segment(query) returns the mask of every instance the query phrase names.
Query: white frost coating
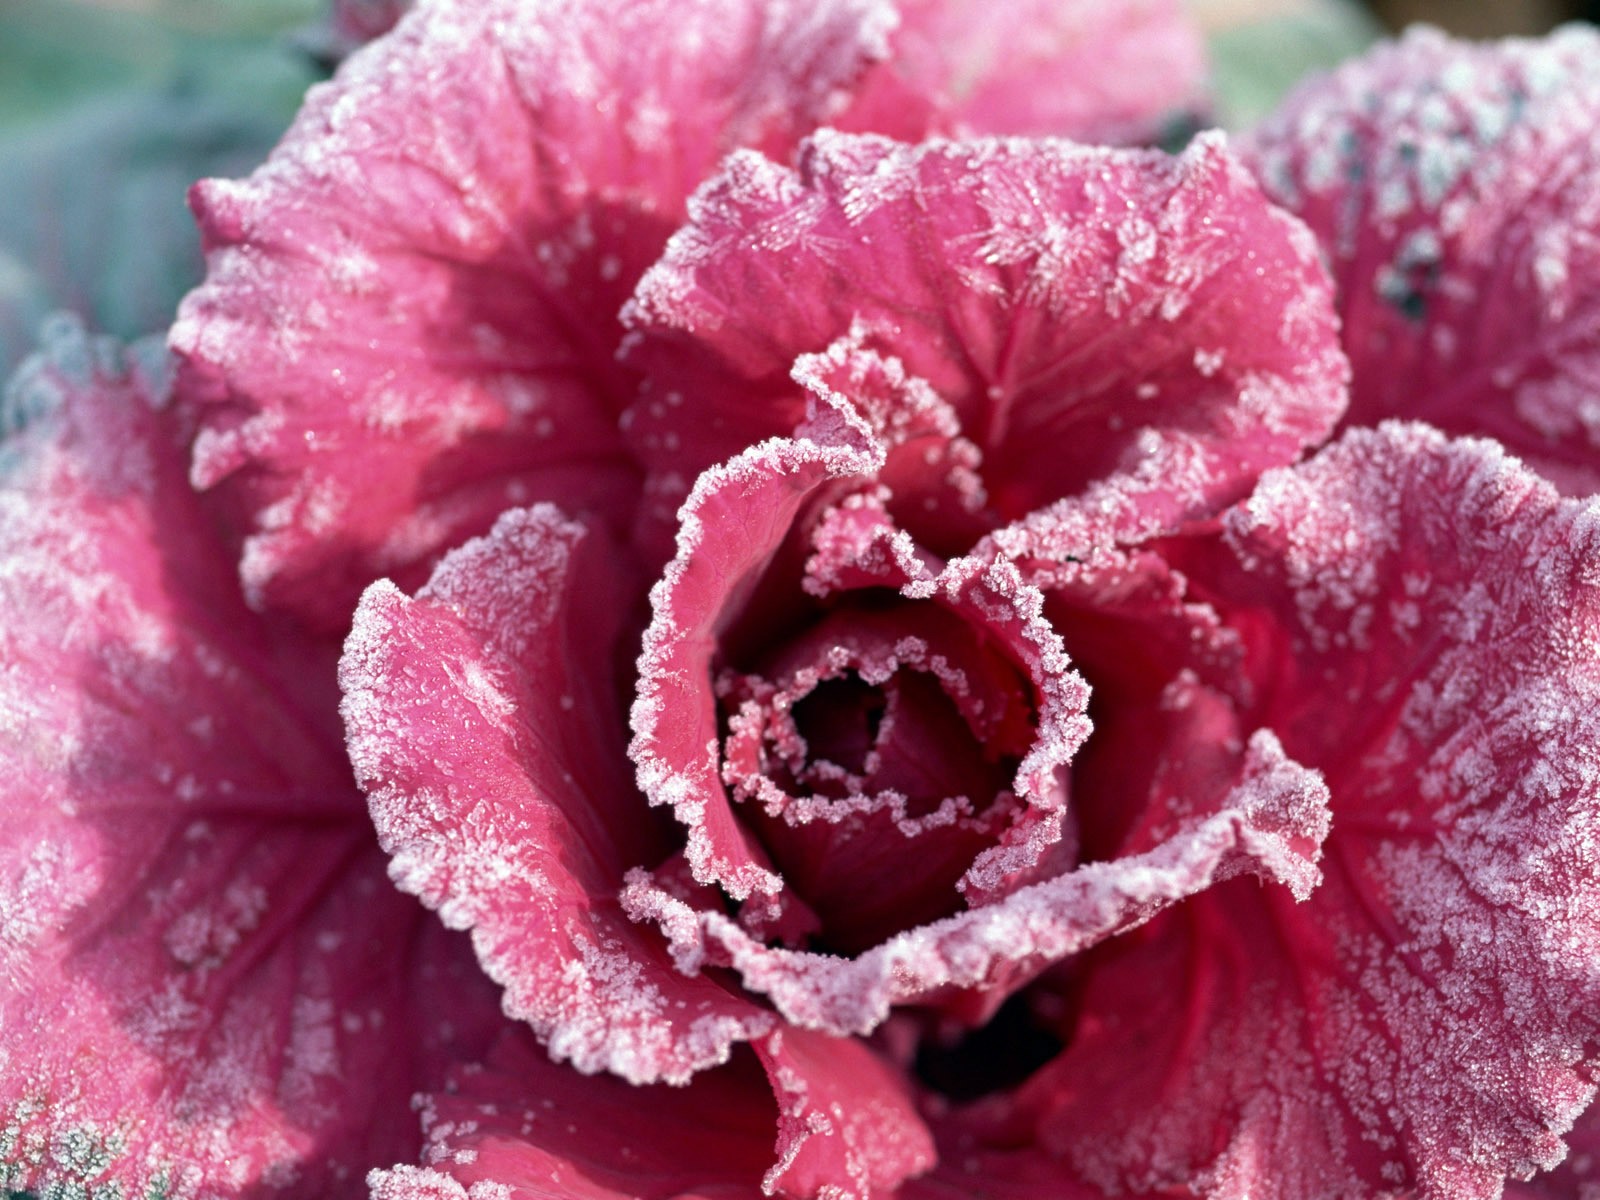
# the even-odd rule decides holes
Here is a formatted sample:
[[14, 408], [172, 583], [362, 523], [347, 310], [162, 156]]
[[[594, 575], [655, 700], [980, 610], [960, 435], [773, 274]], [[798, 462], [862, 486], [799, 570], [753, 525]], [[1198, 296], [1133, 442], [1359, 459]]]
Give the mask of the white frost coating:
[[[1305, 226], [1272, 207], [1218, 135], [1201, 136], [1182, 156], [1110, 151], [1061, 142], [990, 139], [908, 145], [822, 130], [803, 147], [794, 172], [750, 156], [734, 160], [696, 194], [690, 220], [643, 282], [626, 315], [640, 359], [686, 354], [723, 375], [703, 403], [738, 420], [738, 384], [761, 366], [755, 346], [796, 326], [835, 340], [820, 356], [804, 343], [801, 382], [817, 393], [817, 372], [866, 330], [872, 351], [923, 370], [931, 349], [949, 347], [938, 379], [972, 449], [966, 473], [990, 494], [1031, 488], [1030, 508], [1081, 488], [1086, 507], [1114, 501], [1154, 525], [1212, 513], [1245, 492], [1256, 471], [1293, 460], [1304, 446], [1324, 438], [1342, 409], [1348, 365], [1339, 351], [1326, 276]], [[769, 324], [745, 313], [741, 263], [751, 244], [774, 249], [791, 273], [818, 281], [800, 300], [765, 292], [761, 302], [780, 308]], [[1051, 495], [1047, 484], [1056, 467], [1025, 435], [1031, 428], [1061, 440], [1113, 437], [1126, 453]], [[1258, 296], [1278, 335], [1217, 345], [1210, 318], [1220, 304], [1247, 303]], [[1124, 378], [1111, 362], [1096, 363], [1082, 385], [1062, 365], [1119, 333], [1150, 347], [1148, 360], [1132, 349]], [[834, 299], [826, 279], [885, 277], [850, 302]], [[1138, 394], [1145, 372], [1160, 375], [1170, 386]], [[1010, 348], [997, 363], [988, 339]], [[973, 512], [983, 501], [974, 487], [965, 506]], [[1185, 410], [1173, 399], [1181, 392], [1196, 403]], [[979, 464], [998, 477], [979, 480]], [[1124, 403], [1130, 392], [1150, 403]], [[1017, 379], [1049, 380], [1031, 388]]]
[[[1062, 773], [1090, 731], [1084, 714], [1089, 690], [1072, 666], [1060, 637], [1043, 616], [1044, 597], [1006, 557], [980, 552], [942, 565], [919, 550], [869, 493], [849, 498], [820, 521], [804, 584], [807, 591], [825, 598], [834, 591], [844, 570], [878, 578], [886, 586], [897, 587], [905, 598], [936, 603], [994, 636], [1026, 671], [1037, 692], [1037, 726], [1034, 742], [1022, 759], [1014, 783], [1017, 796], [1041, 812], [1059, 812], [1064, 802]], [[981, 893], [998, 889], [1004, 876], [1033, 864], [1043, 847], [1031, 842], [987, 853], [962, 885]]]
[[[1279, 970], [1303, 996], [1302, 1045], [1323, 1067], [1323, 1085], [1352, 1135], [1384, 1152], [1386, 1180], [1422, 1192], [1478, 1197], [1498, 1195], [1504, 1179], [1551, 1167], [1564, 1153], [1560, 1138], [1590, 1101], [1600, 987], [1600, 892], [1594, 867], [1600, 855], [1600, 597], [1596, 593], [1595, 506], [1565, 501], [1492, 442], [1450, 442], [1426, 426], [1390, 424], [1350, 434], [1300, 469], [1270, 476], [1255, 499], [1230, 517], [1228, 537], [1292, 639], [1305, 679], [1282, 719], [1337, 773], [1327, 882], [1304, 912], [1337, 961], [1317, 966], [1309, 956]], [[1293, 1025], [1280, 1003], [1273, 1019]]]
[[[619, 335], [610, 305], [574, 315], [573, 283], [589, 274], [621, 286], [652, 258], [650, 242], [682, 217], [686, 192], [732, 149], [757, 144], [777, 152], [848, 106], [869, 69], [886, 58], [898, 15], [890, 0], [434, 0], [344, 63], [337, 79], [314, 89], [281, 146], [247, 181], [204, 181], [196, 196], [209, 247], [207, 280], [184, 301], [170, 338], [187, 362], [203, 426], [195, 442], [194, 477], [201, 488], [230, 482], [245, 491], [248, 585], [257, 604], [316, 605], [294, 593], [329, 564], [357, 581], [423, 562], [503, 506], [481, 496], [473, 467], [563, 487], [571, 459], [621, 455], [604, 415], [616, 398], [547, 364], [607, 355]], [[468, 312], [462, 296], [486, 295], [514, 280], [527, 291], [526, 318]], [[349, 480], [353, 471], [377, 482], [357, 510], [312, 503]], [[439, 516], [431, 536], [413, 527], [408, 561], [385, 560], [396, 531], [422, 508]], [[531, 411], [527, 398], [544, 390], [560, 394], [560, 413]], [[263, 514], [290, 497], [296, 520], [274, 529]], [[300, 523], [317, 513], [342, 515], [337, 529]]]
[[513, 1200], [514, 1193], [509, 1185], [481, 1179], [466, 1187], [446, 1173], [435, 1168], [402, 1164], [388, 1169], [374, 1169], [365, 1176], [372, 1200]]
[[[896, 722], [903, 719], [898, 693], [890, 692], [874, 744], [868, 748], [858, 771], [814, 756], [794, 720], [794, 707], [823, 682], [855, 676], [873, 687], [887, 684], [901, 669], [932, 675], [952, 700], [958, 700], [970, 690], [966, 674], [941, 655], [932, 654], [926, 641], [906, 637], [891, 647], [834, 645], [824, 663], [809, 665], [775, 682], [756, 677], [733, 681], [748, 696], [729, 720], [730, 733], [721, 773], [740, 801], [761, 803], [767, 814], [795, 828], [817, 822], [837, 825], [876, 813], [887, 813], [902, 836], [912, 840], [926, 832], [956, 826], [988, 832], [1010, 807], [1010, 794], [978, 799], [983, 811], [968, 796], [945, 796], [937, 807], [916, 818], [908, 814], [911, 798], [896, 790], [870, 790], [869, 778], [879, 769], [883, 743], [892, 736]], [[801, 789], [797, 795], [783, 791], [768, 775], [765, 764], [781, 761]], [[751, 761], [758, 769], [746, 774], [736, 768], [735, 753], [740, 751], [739, 762]], [[826, 782], [832, 792], [844, 788], [843, 797], [804, 788]], [[979, 743], [985, 741], [980, 731], [973, 729]]]
[[1328, 830], [1327, 789], [1319, 775], [1287, 759], [1272, 734], [1258, 730], [1249, 743], [1240, 780], [1218, 813], [1187, 828], [1145, 854], [1086, 866], [1012, 893], [996, 902], [896, 936], [852, 960], [766, 947], [722, 914], [696, 911], [637, 875], [624, 892], [624, 903], [636, 918], [657, 921], [682, 964], [714, 963], [732, 966], [749, 989], [768, 996], [786, 1021], [834, 1035], [866, 1035], [886, 1019], [893, 1004], [917, 1002], [944, 989], [1019, 985], [1045, 966], [1142, 923], [1170, 904], [1246, 870], [1283, 883], [1303, 901], [1321, 878], [1315, 863]]
[[[669, 996], [665, 989], [676, 981], [632, 924], [608, 903], [613, 884], [565, 850], [573, 834], [567, 815], [590, 805], [560, 749], [561, 680], [527, 680], [522, 657], [539, 649], [555, 664], [567, 662], [578, 557], [591, 533], [549, 505], [505, 513], [491, 533], [448, 555], [413, 601], [385, 581], [367, 589], [340, 664], [351, 761], [364, 788], [394, 882], [435, 909], [450, 927], [469, 930], [484, 973], [504, 987], [503, 1010], [532, 1027], [554, 1056], [585, 1072], [608, 1071], [636, 1083], [686, 1080], [698, 1070], [724, 1062], [734, 1044], [766, 1031], [773, 1018], [696, 982]], [[523, 762], [521, 755], [556, 756], [548, 762]], [[420, 719], [416, 710], [432, 706], [440, 716]]]
[[[318, 949], [334, 923], [359, 942], [404, 941], [412, 918], [391, 906], [387, 889], [353, 912], [357, 887], [382, 883], [359, 820], [351, 822], [347, 770], [323, 727], [298, 708], [272, 662], [272, 635], [252, 624], [231, 591], [231, 564], [185, 483], [178, 426], [165, 412], [163, 361], [146, 348], [129, 357], [59, 325], [28, 386], [51, 384], [53, 411], [37, 406], [3, 449], [18, 456], [0, 481], [0, 735], [7, 771], [0, 798], [13, 834], [0, 856], [0, 1061], [0, 1188], [47, 1196], [165, 1196], [182, 1200], [251, 1193], [318, 1192], [350, 1164], [351, 1130], [385, 1118], [370, 1091], [372, 1061], [341, 1033], [344, 1003], [406, 1004], [381, 968], [330, 966]], [[302, 1133], [318, 1129], [314, 1151]]]
[[[982, 450], [963, 434], [960, 413], [924, 380], [910, 373], [901, 359], [873, 348], [877, 342], [892, 340], [892, 330], [876, 331], [865, 321], [857, 320], [823, 352], [798, 356], [791, 369], [791, 379], [808, 390], [807, 415], [797, 434], [827, 443], [847, 436], [831, 428], [839, 420], [868, 446], [881, 443], [886, 451], [885, 472], [903, 465], [905, 455], [920, 456], [919, 488], [927, 493], [920, 499], [925, 509], [936, 508], [938, 489], [954, 497], [958, 508], [977, 513], [988, 500], [981, 474]], [[927, 486], [928, 475], [938, 481], [935, 489]]]
[[1244, 144], [1245, 153], [1270, 194], [1308, 221], [1324, 245], [1334, 270], [1353, 364], [1352, 424], [1369, 425], [1388, 417], [1426, 420], [1449, 432], [1492, 435], [1571, 495], [1589, 494], [1600, 488], [1593, 381], [1599, 369], [1591, 331], [1600, 275], [1600, 159], [1593, 151], [1594, 112], [1600, 104], [1600, 77], [1592, 69], [1600, 44], [1596, 30], [1572, 24], [1546, 38], [1479, 43], [1455, 42], [1434, 31], [1415, 30], [1301, 89]]
[[[703, 334], [716, 330], [721, 320], [716, 308], [705, 303], [698, 290], [697, 269], [727, 251], [732, 244], [710, 233], [730, 193], [772, 209], [821, 210], [822, 201], [808, 196], [793, 172], [754, 150], [736, 150], [721, 163], [718, 174], [689, 196], [687, 203], [688, 220], [671, 235], [659, 260], [645, 271], [619, 318], [630, 331], [659, 325]], [[774, 231], [762, 231], [761, 244], [768, 249], [779, 249], [805, 234], [810, 222], [799, 219], [784, 222]]]
[[[871, 475], [883, 462], [883, 453], [773, 438], [703, 473], [679, 512], [677, 554], [650, 592], [652, 615], [638, 662], [639, 680], [631, 714], [634, 736], [628, 753], [636, 765], [639, 788], [653, 804], [670, 806], [688, 832], [687, 859], [698, 881], [718, 884], [738, 900], [756, 894], [777, 895], [782, 879], [755, 862], [748, 850], [707, 828], [728, 806], [728, 796], [722, 783], [711, 689], [712, 636], [720, 620], [738, 607], [778, 548], [802, 502], [827, 484]], [[694, 748], [665, 757], [659, 746], [695, 717], [692, 710], [666, 700], [668, 687], [674, 696], [703, 704], [704, 727], [693, 731]], [[708, 528], [702, 514], [714, 506], [738, 505]], [[702, 570], [716, 572], [710, 583], [692, 573]]]
[[[1245, 143], [1267, 185], [1297, 209], [1311, 196], [1359, 184], [1373, 193], [1375, 214], [1387, 229], [1396, 227], [1404, 218], [1437, 216], [1446, 199], [1461, 190], [1468, 174], [1482, 195], [1515, 165], [1515, 140], [1543, 134], [1524, 125], [1529, 117], [1588, 77], [1585, 67], [1597, 45], [1594, 32], [1572, 24], [1546, 39], [1505, 41], [1478, 46], [1455, 42], [1434, 29], [1414, 28], [1398, 43], [1385, 46], [1324, 79], [1311, 80]], [[1338, 231], [1343, 239], [1355, 239], [1357, 228]], [[1356, 174], [1350, 155], [1364, 153]], [[1345, 253], [1352, 244], [1349, 240], [1333, 243]]]
[[[918, 1121], [908, 1133], [908, 1115], [903, 1102], [891, 1103], [878, 1096], [851, 1096], [848, 1103], [818, 1097], [806, 1075], [783, 1064], [783, 1035], [779, 1032], [768, 1040], [765, 1061], [779, 1111], [778, 1158], [761, 1179], [761, 1192], [769, 1197], [783, 1190], [783, 1181], [812, 1139], [824, 1138], [843, 1156], [844, 1177], [849, 1185], [829, 1181], [817, 1194], [820, 1200], [870, 1200], [883, 1192], [874, 1186], [874, 1167], [886, 1161], [901, 1163], [904, 1175], [913, 1177], [933, 1166], [937, 1158]], [[823, 1080], [824, 1089], [833, 1081]]]
[[[103, 882], [92, 860], [77, 847], [39, 843], [0, 882], [0, 962], [8, 976], [15, 976], [37, 951], [40, 943], [93, 897]], [[0, 702], [10, 714], [24, 711], [20, 705], [13, 705], [11, 689], [0, 685]], [[0, 520], [4, 519], [4, 506], [0, 504]]]

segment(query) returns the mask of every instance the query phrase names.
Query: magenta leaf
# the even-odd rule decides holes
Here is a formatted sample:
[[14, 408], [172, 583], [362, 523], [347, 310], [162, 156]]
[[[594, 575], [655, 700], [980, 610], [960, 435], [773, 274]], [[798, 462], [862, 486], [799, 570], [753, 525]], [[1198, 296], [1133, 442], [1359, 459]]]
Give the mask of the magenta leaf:
[[[655, 619], [647, 638], [633, 749], [645, 793], [674, 808], [688, 830], [688, 860], [697, 879], [744, 901], [764, 896], [781, 914], [798, 884], [802, 911], [832, 950], [849, 945], [852, 957], [769, 943], [767, 920], [747, 907], [736, 919], [641, 871], [630, 876], [623, 902], [631, 916], [660, 924], [682, 969], [728, 966], [793, 1024], [838, 1035], [870, 1033], [896, 1005], [970, 996], [960, 1007], [981, 1015], [1041, 969], [1240, 869], [1282, 879], [1302, 896], [1312, 885], [1324, 819], [1320, 781], [1283, 757], [1270, 735], [1261, 734], [1208, 789], [1191, 782], [1187, 814], [1141, 856], [1071, 871], [1071, 846], [1062, 842], [1063, 772], [1088, 730], [1081, 717], [1086, 695], [1039, 610], [1042, 600], [1006, 563], [965, 560], [930, 568], [862, 497], [847, 498], [809, 528], [815, 546], [804, 586], [774, 587], [794, 553], [784, 548], [807, 494], [796, 482], [808, 466], [813, 490], [829, 480], [822, 464], [837, 456], [847, 477], [872, 466], [810, 442], [773, 441], [704, 476], [686, 508], [679, 555], [654, 593]], [[836, 762], [776, 777], [788, 741], [799, 762], [841, 734], [782, 720], [784, 689], [801, 702], [824, 677], [885, 689], [931, 654], [946, 674], [949, 696], [983, 697], [983, 672], [997, 669], [972, 656], [976, 645], [1002, 646], [1039, 711], [1025, 722], [1010, 803], [994, 809], [1002, 824], [959, 881], [963, 891], [987, 902], [919, 925], [904, 890], [916, 876], [897, 872], [900, 889], [873, 902], [891, 936], [830, 933], [829, 913], [857, 916], [824, 889], [817, 903], [804, 903], [807, 886], [831, 878], [818, 846], [874, 872], [929, 834], [925, 821], [953, 822], [982, 815], [990, 797], [933, 799], [915, 821], [903, 793], [872, 791], [893, 765], [872, 761], [898, 744], [889, 719], [860, 746], [860, 783]], [[744, 638], [774, 647], [746, 691], [711, 686], [718, 664], [736, 660]], [[818, 625], [791, 613], [794, 592], [840, 601], [856, 588], [875, 598], [877, 616], [838, 605]], [[718, 700], [735, 705], [727, 747], [718, 749]], [[940, 625], [951, 620], [978, 633], [951, 637]], [[904, 597], [906, 612], [887, 606], [886, 590]], [[762, 806], [766, 819], [740, 816], [742, 806]], [[963, 720], [982, 731], [976, 702]], [[881, 813], [890, 819], [882, 829], [862, 823]], [[893, 628], [901, 635], [892, 648], [880, 639]], [[838, 832], [811, 827], [840, 821]]]
[[448, 926], [469, 930], [486, 973], [506, 988], [505, 1011], [533, 1026], [555, 1056], [587, 1071], [607, 1069], [636, 1083], [686, 1080], [693, 1072], [726, 1060], [732, 1046], [769, 1029], [772, 1017], [708, 978], [679, 975], [659, 940], [625, 916], [616, 900], [627, 868], [667, 858], [672, 846], [651, 823], [626, 771], [621, 706], [610, 686], [626, 604], [594, 604], [621, 591], [625, 579], [610, 557], [604, 533], [571, 521], [549, 506], [506, 513], [487, 537], [473, 540], [446, 557], [413, 601], [385, 580], [364, 595], [340, 669], [351, 755], [397, 884], [438, 911]]
[[893, 1069], [862, 1041], [824, 1036], [799, 1029], [786, 1029], [768, 1038], [757, 1048], [771, 1079], [778, 1104], [778, 1161], [762, 1180], [762, 1192], [800, 1199], [832, 1193], [867, 1198], [929, 1169], [936, 1160], [931, 1135], [916, 1112], [909, 1089]]
[[132, 359], [67, 327], [54, 327], [45, 351], [12, 383], [7, 407], [32, 421], [6, 444], [0, 488], [0, 644], [7, 829], [0, 851], [0, 1183], [44, 1195], [357, 1196], [364, 1171], [416, 1146], [407, 1095], [438, 1080], [445, 1063], [480, 1053], [502, 1021], [466, 947], [388, 885], [332, 719], [332, 646], [291, 642], [244, 609], [231, 566], [186, 483], [179, 424], [168, 407], [162, 354]]
[[[821, 134], [808, 141], [793, 172], [752, 154], [734, 155], [693, 199], [690, 220], [642, 282], [624, 318], [635, 331], [625, 356], [646, 375], [643, 393], [627, 414], [629, 441], [648, 468], [646, 528], [665, 529], [687, 484], [684, 467], [707, 467], [762, 437], [789, 432], [803, 419], [807, 393], [790, 375], [800, 355], [874, 354], [953, 408], [961, 435], [982, 458], [975, 471], [993, 515], [1010, 521], [1066, 496], [1098, 508], [1104, 492], [1150, 528], [1209, 512], [1245, 493], [1260, 469], [1290, 461], [1325, 435], [1342, 412], [1344, 373], [1324, 272], [1305, 230], [1270, 206], [1217, 136], [1201, 138], [1181, 157], [1044, 142], [933, 142], [912, 148], [876, 138]], [[924, 496], [900, 494], [901, 506], [915, 506]]]
[[286, 607], [319, 627], [341, 629], [361, 587], [382, 574], [416, 587], [441, 550], [487, 528], [506, 506], [550, 499], [626, 526], [638, 486], [615, 425], [633, 379], [614, 364], [617, 310], [682, 216], [685, 196], [729, 148], [748, 145], [779, 155], [839, 105], [854, 78], [883, 52], [888, 12], [869, 0], [756, 4], [749, 0], [565, 3], [531, 14], [509, 0], [437, 0], [345, 65], [333, 84], [316, 91], [269, 162], [244, 182], [203, 182], [193, 196], [207, 247], [208, 281], [186, 300], [171, 338], [182, 359], [179, 401], [200, 420], [193, 479], [216, 493], [244, 545], [243, 580], [256, 607]]
[[1064, 136], [1087, 142], [1152, 143], [1191, 126], [1206, 110], [1206, 64], [1200, 29], [1175, 0], [1131, 0], [1111, 5], [1092, 0], [1040, 0], [1002, 5], [970, 3], [965, 0], [896, 0], [900, 21], [893, 36], [890, 62], [876, 71], [840, 125], [917, 141], [932, 125], [953, 133]]
[[866, 478], [882, 460], [881, 453], [775, 438], [702, 475], [684, 508], [677, 555], [651, 592], [652, 614], [639, 663], [639, 684], [632, 708], [633, 739], [628, 752], [637, 766], [639, 787], [651, 804], [669, 806], [688, 832], [686, 858], [697, 882], [719, 885], [734, 899], [777, 894], [782, 884], [737, 818], [722, 780], [717, 749], [717, 699], [713, 690], [713, 665], [719, 654], [718, 634], [735, 618], [789, 540], [801, 509]]
[[599, 1200], [748, 1200], [775, 1195], [793, 1200], [820, 1194], [866, 1198], [932, 1165], [932, 1144], [895, 1071], [862, 1044], [792, 1031], [761, 1044], [761, 1068], [749, 1053], [676, 1089], [665, 1085], [632, 1086], [609, 1076], [579, 1076], [555, 1064], [527, 1037], [506, 1036], [485, 1065], [455, 1072], [446, 1089], [422, 1098], [420, 1109], [427, 1138], [423, 1164], [372, 1173], [373, 1200], [486, 1200], [511, 1194]]
[[745, 1054], [728, 1066], [700, 1074], [688, 1086], [634, 1085], [608, 1075], [585, 1076], [552, 1062], [529, 1034], [504, 1038], [484, 1065], [457, 1070], [446, 1087], [423, 1097], [419, 1108], [427, 1143], [419, 1165], [406, 1164], [372, 1174], [372, 1200], [499, 1200], [509, 1194], [584, 1200], [757, 1200], [760, 1179], [773, 1160], [776, 1105], [753, 1055]]
[[1349, 422], [1368, 425], [1393, 415], [1427, 421], [1449, 432], [1494, 436], [1570, 494], [1600, 490], [1600, 423], [1592, 399], [1600, 372], [1596, 335], [1600, 325], [1600, 208], [1595, 200], [1600, 164], [1592, 133], [1600, 105], [1600, 82], [1592, 68], [1600, 40], [1594, 29], [1573, 25], [1544, 40], [1476, 44], [1452, 41], [1435, 32], [1415, 32], [1303, 87], [1248, 143], [1248, 156], [1270, 196], [1304, 218], [1316, 232], [1333, 267], [1354, 377]]
[[1558, 1167], [1527, 1182], [1515, 1182], [1508, 1184], [1505, 1194], [1508, 1200], [1580, 1200], [1600, 1182], [1600, 1114], [1592, 1105], [1578, 1120], [1566, 1138], [1569, 1149], [1568, 1155]]
[[1018, 1109], [1043, 1140], [1101, 1188], [1158, 1188], [1188, 1181], [1207, 1195], [1302, 1196], [1416, 1189], [1418, 1193], [1482, 1198], [1561, 1160], [1563, 1135], [1590, 1101], [1596, 1039], [1596, 883], [1590, 865], [1600, 803], [1591, 769], [1600, 613], [1595, 594], [1596, 512], [1567, 501], [1490, 443], [1453, 443], [1420, 426], [1354, 432], [1305, 466], [1268, 473], [1253, 499], [1228, 514], [1223, 546], [1203, 537], [1168, 549], [1229, 624], [1247, 633], [1249, 693], [1237, 701], [1240, 719], [1276, 730], [1288, 752], [1325, 776], [1332, 815], [1319, 886], [1300, 907], [1239, 883], [1209, 891], [1090, 958], [1072, 1047], [1026, 1087]]

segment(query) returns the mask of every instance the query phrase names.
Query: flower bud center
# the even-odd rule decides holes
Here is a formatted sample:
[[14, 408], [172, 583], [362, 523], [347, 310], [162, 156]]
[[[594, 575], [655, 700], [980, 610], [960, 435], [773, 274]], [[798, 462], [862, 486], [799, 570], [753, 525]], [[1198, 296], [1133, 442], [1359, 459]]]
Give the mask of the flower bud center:
[[726, 676], [722, 685], [723, 773], [743, 823], [783, 878], [789, 903], [806, 917], [759, 929], [764, 938], [784, 929], [778, 940], [843, 954], [856, 954], [898, 933], [959, 912], [966, 903], [957, 884], [979, 854], [991, 845], [1016, 814], [1012, 780], [1033, 735], [1034, 714], [1015, 664], [950, 620], [920, 616], [920, 635], [909, 634], [906, 612], [881, 621], [878, 614], [847, 613], [803, 634], [754, 674]]
[[861, 776], [865, 771], [869, 753], [876, 746], [888, 701], [882, 689], [864, 682], [854, 671], [839, 678], [824, 680], [792, 706], [791, 715], [796, 730], [807, 746], [809, 760], [815, 764], [830, 764], [851, 775]]

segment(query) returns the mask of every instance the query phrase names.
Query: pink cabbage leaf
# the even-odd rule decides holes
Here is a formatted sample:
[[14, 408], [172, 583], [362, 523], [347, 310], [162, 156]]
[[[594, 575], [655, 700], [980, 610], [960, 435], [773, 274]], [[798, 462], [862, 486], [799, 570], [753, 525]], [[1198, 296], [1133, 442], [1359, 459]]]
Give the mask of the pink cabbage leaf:
[[1311, 224], [1332, 264], [1354, 377], [1348, 422], [1363, 425], [1396, 416], [1427, 421], [1448, 432], [1493, 436], [1571, 495], [1600, 491], [1600, 409], [1593, 398], [1600, 378], [1600, 198], [1600, 159], [1593, 137], [1600, 87], [1593, 65], [1600, 48], [1600, 32], [1574, 24], [1543, 40], [1469, 44], [1419, 30], [1303, 87], [1246, 142], [1246, 153], [1269, 195]]
[[186, 481], [182, 427], [167, 403], [166, 362], [159, 351], [132, 358], [60, 325], [9, 388], [8, 410], [31, 421], [0, 447], [0, 609], [4, 833], [0, 855], [0, 1183], [44, 1195], [298, 1195], [349, 1192], [372, 1162], [414, 1152], [410, 1092], [438, 1084], [449, 1063], [481, 1054], [503, 1021], [467, 947], [389, 885], [333, 720], [333, 646], [284, 638], [245, 609], [232, 566]]

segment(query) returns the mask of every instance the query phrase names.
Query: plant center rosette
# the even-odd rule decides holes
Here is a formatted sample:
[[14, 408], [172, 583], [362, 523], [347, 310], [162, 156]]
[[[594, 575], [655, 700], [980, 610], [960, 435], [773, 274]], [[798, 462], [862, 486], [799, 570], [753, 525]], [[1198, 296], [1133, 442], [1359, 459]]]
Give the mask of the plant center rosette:
[[[1328, 819], [1323, 781], [1247, 717], [1242, 643], [1161, 556], [1160, 538], [1213, 522], [1271, 464], [1290, 461], [1338, 419], [1344, 374], [1321, 270], [1301, 228], [1271, 209], [1217, 138], [1176, 157], [1041, 142], [899, 143], [826, 133], [804, 146], [796, 170], [737, 154], [691, 203], [692, 219], [634, 295], [625, 358], [646, 382], [623, 424], [647, 475], [631, 545], [603, 522], [542, 505], [505, 514], [491, 533], [448, 555], [413, 600], [385, 582], [365, 595], [342, 668], [352, 753], [398, 882], [473, 935], [482, 963], [555, 1057], [641, 1083], [683, 1082], [752, 1042], [779, 1101], [778, 1157], [765, 1186], [799, 1196], [845, 1178], [861, 1195], [927, 1170], [937, 1159], [929, 1096], [910, 1069], [921, 1039], [981, 1026], [1039, 975], [1227, 878], [1251, 872], [1302, 898], [1312, 891]], [[743, 248], [771, 247], [753, 274]]]

